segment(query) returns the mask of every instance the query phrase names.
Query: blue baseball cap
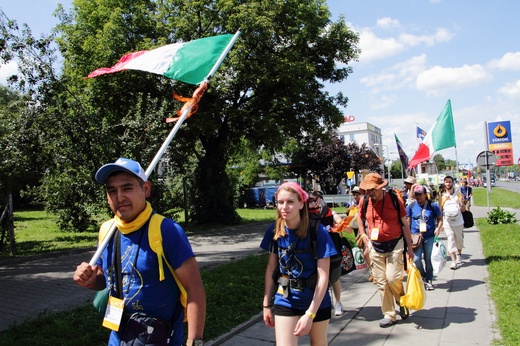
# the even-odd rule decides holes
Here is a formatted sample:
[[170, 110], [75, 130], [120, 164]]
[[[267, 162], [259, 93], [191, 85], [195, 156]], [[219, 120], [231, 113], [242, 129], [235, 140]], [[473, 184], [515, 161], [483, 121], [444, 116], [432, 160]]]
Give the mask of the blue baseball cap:
[[106, 184], [108, 177], [114, 172], [118, 171], [127, 172], [135, 175], [144, 181], [148, 180], [145, 172], [139, 163], [133, 160], [125, 158], [119, 158], [116, 162], [103, 165], [96, 173], [95, 176], [96, 181], [102, 184]]

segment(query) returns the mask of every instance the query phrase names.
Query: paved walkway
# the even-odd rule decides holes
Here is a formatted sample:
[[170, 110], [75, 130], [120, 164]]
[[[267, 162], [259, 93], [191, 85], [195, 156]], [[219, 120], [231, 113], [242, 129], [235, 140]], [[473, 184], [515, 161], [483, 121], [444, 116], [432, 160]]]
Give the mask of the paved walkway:
[[[494, 307], [488, 293], [487, 271], [483, 256], [478, 229], [473, 228], [465, 230], [465, 248], [463, 252], [463, 266], [455, 272], [446, 267], [434, 281], [437, 290], [427, 293], [427, 301], [423, 310], [411, 313], [410, 318], [386, 329], [379, 328], [378, 323], [381, 318], [380, 299], [375, 285], [366, 281], [368, 275], [366, 270], [359, 270], [342, 277], [342, 302], [346, 311], [344, 316], [332, 318], [329, 330], [329, 345], [338, 345], [346, 343], [350, 345], [393, 345], [418, 342], [425, 345], [489, 345], [500, 335], [494, 328]], [[66, 310], [90, 301], [94, 292], [76, 286], [71, 278], [77, 264], [83, 261], [89, 261], [95, 250], [71, 253], [57, 257], [44, 257], [27, 260], [0, 260], [0, 288], [3, 298], [0, 320], [0, 333], [12, 325], [33, 318], [42, 313]], [[208, 267], [259, 252], [259, 243], [268, 224], [232, 226], [224, 230], [209, 230], [189, 237], [201, 267]], [[227, 334], [210, 341], [207, 345], [274, 345], [274, 330], [264, 327], [260, 312], [256, 316]], [[482, 207], [472, 207], [475, 217], [486, 217], [487, 208]], [[309, 345], [308, 338], [302, 338], [300, 345]]]
[[[463, 266], [457, 270], [449, 270], [450, 261], [434, 281], [435, 290], [427, 292], [426, 306], [420, 311], [412, 311], [408, 320], [400, 321], [394, 326], [384, 329], [379, 327], [379, 321], [382, 317], [381, 310], [381, 301], [376, 285], [367, 281], [368, 269], [358, 270], [341, 277], [342, 287], [342, 303], [346, 312], [343, 316], [331, 318], [328, 336], [329, 345], [335, 346], [344, 345], [354, 346], [369, 345], [399, 346], [406, 345], [492, 345], [493, 340], [500, 338], [499, 331], [494, 328], [495, 320], [495, 308], [489, 296], [489, 288], [487, 282], [488, 273], [484, 258], [478, 228], [465, 229], [465, 246], [463, 252]], [[229, 333], [209, 342], [208, 345], [240, 346], [244, 345], [259, 346], [275, 345], [274, 330], [264, 326], [261, 313]], [[472, 207], [473, 217], [486, 217], [488, 209], [484, 207]], [[301, 337], [300, 345], [310, 345], [308, 337]]]

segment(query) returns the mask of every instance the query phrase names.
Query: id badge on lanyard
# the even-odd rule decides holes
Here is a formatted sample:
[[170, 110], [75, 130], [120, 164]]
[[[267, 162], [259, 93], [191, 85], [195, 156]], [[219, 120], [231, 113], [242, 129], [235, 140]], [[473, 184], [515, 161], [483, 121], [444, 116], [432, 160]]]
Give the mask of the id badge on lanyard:
[[120, 326], [123, 314], [124, 306], [124, 300], [111, 296], [110, 295], [108, 302], [107, 307], [102, 325], [107, 328], [108, 328], [117, 332]]

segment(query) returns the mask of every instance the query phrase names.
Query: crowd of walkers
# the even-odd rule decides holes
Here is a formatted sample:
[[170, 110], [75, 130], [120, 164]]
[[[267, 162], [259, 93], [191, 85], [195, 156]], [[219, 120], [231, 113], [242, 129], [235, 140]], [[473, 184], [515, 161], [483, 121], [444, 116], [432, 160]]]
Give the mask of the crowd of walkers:
[[[406, 263], [413, 263], [421, 273], [425, 290], [435, 290], [434, 273], [431, 258], [433, 246], [437, 236], [443, 232], [447, 239], [447, 250], [451, 259], [450, 268], [456, 271], [462, 264], [463, 235], [464, 223], [461, 213], [471, 208], [471, 188], [467, 181], [456, 182], [451, 176], [446, 176], [438, 191], [433, 184], [419, 184], [414, 177], [406, 178], [402, 192], [393, 188], [378, 173], [368, 173], [360, 185], [352, 188], [354, 203], [348, 207], [345, 213], [350, 223], [344, 229], [355, 232], [357, 246], [361, 249], [370, 269], [369, 280], [376, 284], [380, 293], [382, 318], [379, 322], [380, 328], [387, 328], [397, 323], [397, 313], [403, 320], [409, 317], [409, 309], [399, 303], [405, 294], [403, 284]], [[333, 311], [337, 316], [339, 299], [326, 288], [331, 284], [338, 283], [337, 277], [331, 280], [334, 266], [332, 258], [340, 251], [330, 236], [331, 224], [312, 228], [309, 217], [309, 195], [296, 182], [282, 184], [276, 193], [277, 203], [277, 219], [266, 231], [260, 247], [270, 253], [265, 275], [265, 287], [263, 301], [263, 318], [266, 325], [274, 328], [277, 345], [298, 345], [299, 336], [309, 335], [312, 346], [326, 345], [328, 325]], [[342, 223], [337, 218], [332, 224]]]

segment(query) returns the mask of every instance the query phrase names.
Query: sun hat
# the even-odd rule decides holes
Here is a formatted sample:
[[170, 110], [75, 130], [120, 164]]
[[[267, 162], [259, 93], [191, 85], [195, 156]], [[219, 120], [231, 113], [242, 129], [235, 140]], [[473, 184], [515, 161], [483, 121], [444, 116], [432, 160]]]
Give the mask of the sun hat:
[[116, 162], [103, 165], [96, 173], [95, 176], [96, 181], [102, 184], [106, 184], [108, 177], [113, 173], [117, 171], [127, 172], [133, 174], [144, 181], [148, 180], [145, 172], [139, 163], [133, 160], [125, 158], [119, 158]]
[[368, 173], [370, 174], [366, 175], [363, 181], [365, 190], [374, 189], [379, 189], [387, 185], [388, 181], [387, 180], [383, 180], [381, 176], [379, 174], [375, 173]]
[[298, 183], [294, 182], [283, 182], [285, 183], [281, 184], [277, 190], [276, 194], [283, 188], [290, 188], [296, 191], [298, 195], [299, 195], [302, 202], [304, 203], [308, 200], [308, 196], [307, 192], [304, 191]]
[[404, 183], [415, 184], [416, 182], [416, 178], [412, 176], [408, 176], [404, 181]]

